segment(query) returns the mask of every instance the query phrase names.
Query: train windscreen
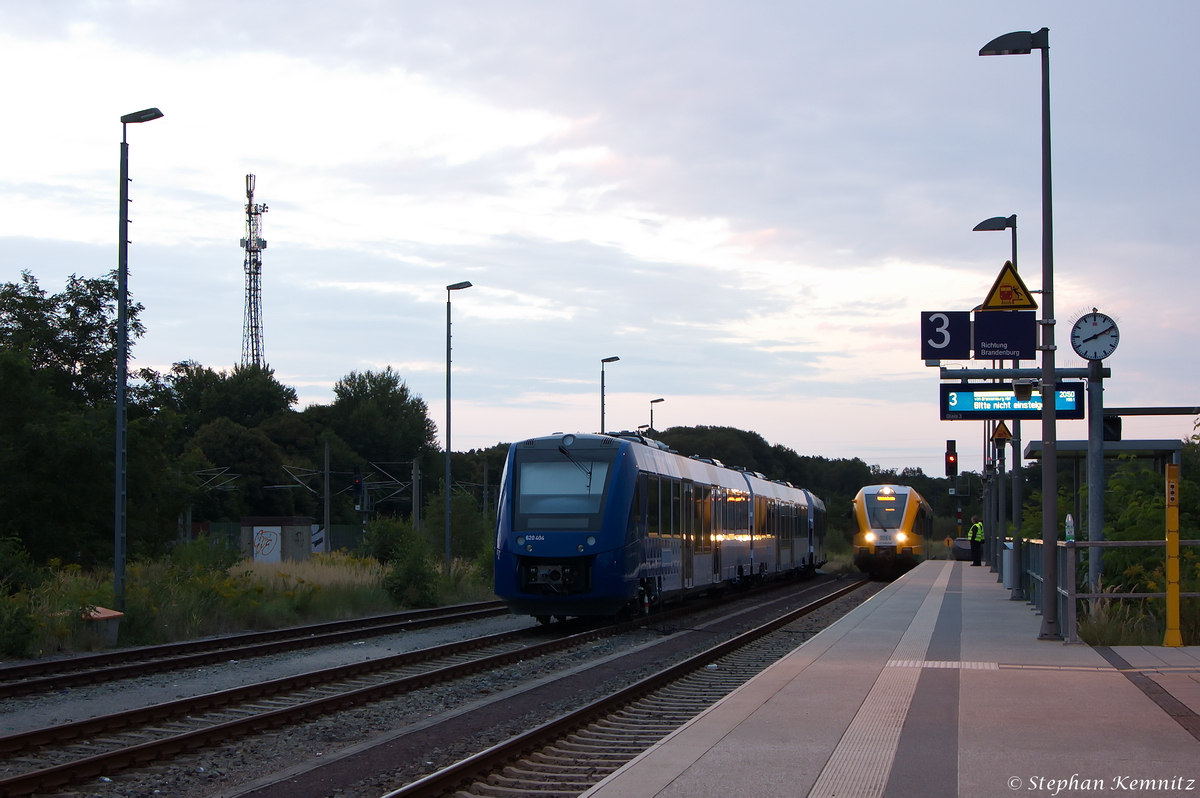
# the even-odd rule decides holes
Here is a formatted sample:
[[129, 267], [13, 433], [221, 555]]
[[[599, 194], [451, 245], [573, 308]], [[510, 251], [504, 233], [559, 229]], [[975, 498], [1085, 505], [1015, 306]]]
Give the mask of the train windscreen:
[[903, 521], [905, 508], [908, 495], [881, 491], [875, 494], [864, 494], [864, 499], [867, 517], [871, 528], [882, 529], [892, 529], [899, 528]]
[[569, 530], [599, 530], [604, 507], [604, 502], [616, 455], [616, 450], [559, 449], [517, 450], [514, 460], [516, 505], [513, 520], [514, 531]]

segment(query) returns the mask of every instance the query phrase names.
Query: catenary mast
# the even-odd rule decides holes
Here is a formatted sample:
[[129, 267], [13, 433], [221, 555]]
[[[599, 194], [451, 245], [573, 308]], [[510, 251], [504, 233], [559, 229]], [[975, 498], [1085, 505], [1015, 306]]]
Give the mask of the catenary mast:
[[263, 337], [261, 291], [262, 251], [268, 244], [261, 236], [262, 214], [268, 211], [266, 204], [254, 204], [255, 176], [249, 173], [246, 177], [246, 235], [239, 243], [245, 251], [244, 269], [246, 276], [245, 308], [241, 365], [263, 367], [265, 363]]

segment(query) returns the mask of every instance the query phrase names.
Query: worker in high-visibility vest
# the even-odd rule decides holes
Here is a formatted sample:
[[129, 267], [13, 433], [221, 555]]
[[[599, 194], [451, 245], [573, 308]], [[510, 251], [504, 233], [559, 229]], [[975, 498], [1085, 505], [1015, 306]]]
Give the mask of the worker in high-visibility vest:
[[968, 532], [968, 539], [970, 542], [973, 559], [972, 566], [982, 566], [981, 560], [983, 548], [984, 536], [984, 528], [978, 516], [976, 515], [972, 517], [972, 525]]

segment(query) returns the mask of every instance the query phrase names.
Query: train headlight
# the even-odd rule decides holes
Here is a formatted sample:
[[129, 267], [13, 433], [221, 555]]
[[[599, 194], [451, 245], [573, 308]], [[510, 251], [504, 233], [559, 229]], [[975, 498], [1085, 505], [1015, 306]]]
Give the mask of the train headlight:
[[516, 545], [519, 547], [525, 545], [525, 540], [524, 536], [518, 536], [515, 540]]
[[577, 547], [577, 551], [582, 552], [584, 551], [584, 545], [580, 543]]
[[865, 540], [868, 542], [874, 542], [876, 538], [875, 534], [871, 532], [865, 533]]
[[906, 534], [902, 532], [898, 532], [896, 536], [897, 542], [904, 542], [908, 539]]
[[596, 538], [593, 536], [587, 536], [586, 542], [588, 546], [594, 546], [596, 543]]
[[561, 440], [561, 442], [564, 447], [569, 447], [573, 445], [576, 440], [575, 436], [570, 434], [566, 434]]
[[527, 544], [524, 549], [528, 552], [532, 552], [533, 551], [533, 547], [531, 544]]

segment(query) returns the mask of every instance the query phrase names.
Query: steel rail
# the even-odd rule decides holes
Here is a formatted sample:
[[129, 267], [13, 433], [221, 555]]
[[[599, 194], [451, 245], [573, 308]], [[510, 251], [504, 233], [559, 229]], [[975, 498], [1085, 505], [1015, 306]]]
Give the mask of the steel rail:
[[[206, 640], [110, 652], [43, 663], [31, 663], [0, 668], [0, 680], [19, 679], [0, 683], [0, 699], [175, 670], [234, 659], [248, 659], [287, 651], [333, 644], [350, 640], [510, 614], [502, 602], [481, 602], [434, 610], [425, 610], [263, 632], [249, 633]], [[27, 678], [40, 672], [51, 674]]]
[[485, 780], [491, 773], [584, 726], [662, 688], [667, 685], [760, 638], [867, 584], [864, 578], [709, 649], [610, 695], [597, 700], [575, 711], [508, 740], [387, 794], [382, 798], [430, 798], [458, 790], [467, 790], [473, 782]]
[[[27, 795], [214, 744], [265, 729], [302, 721], [324, 714], [549, 653], [729, 603], [713, 599], [566, 636], [557, 639], [414, 674], [183, 733], [0, 780], [0, 796]], [[0, 737], [0, 752], [17, 752], [50, 744], [58, 744], [97, 734], [126, 729], [140, 724], [207, 711], [241, 701], [258, 700], [281, 692], [306, 688], [441, 657], [452, 656], [545, 633], [546, 627], [533, 627], [483, 637], [207, 694], [86, 720]], [[774, 586], [745, 591], [738, 598], [748, 598], [778, 589]], [[562, 626], [578, 628], [575, 622]]]

